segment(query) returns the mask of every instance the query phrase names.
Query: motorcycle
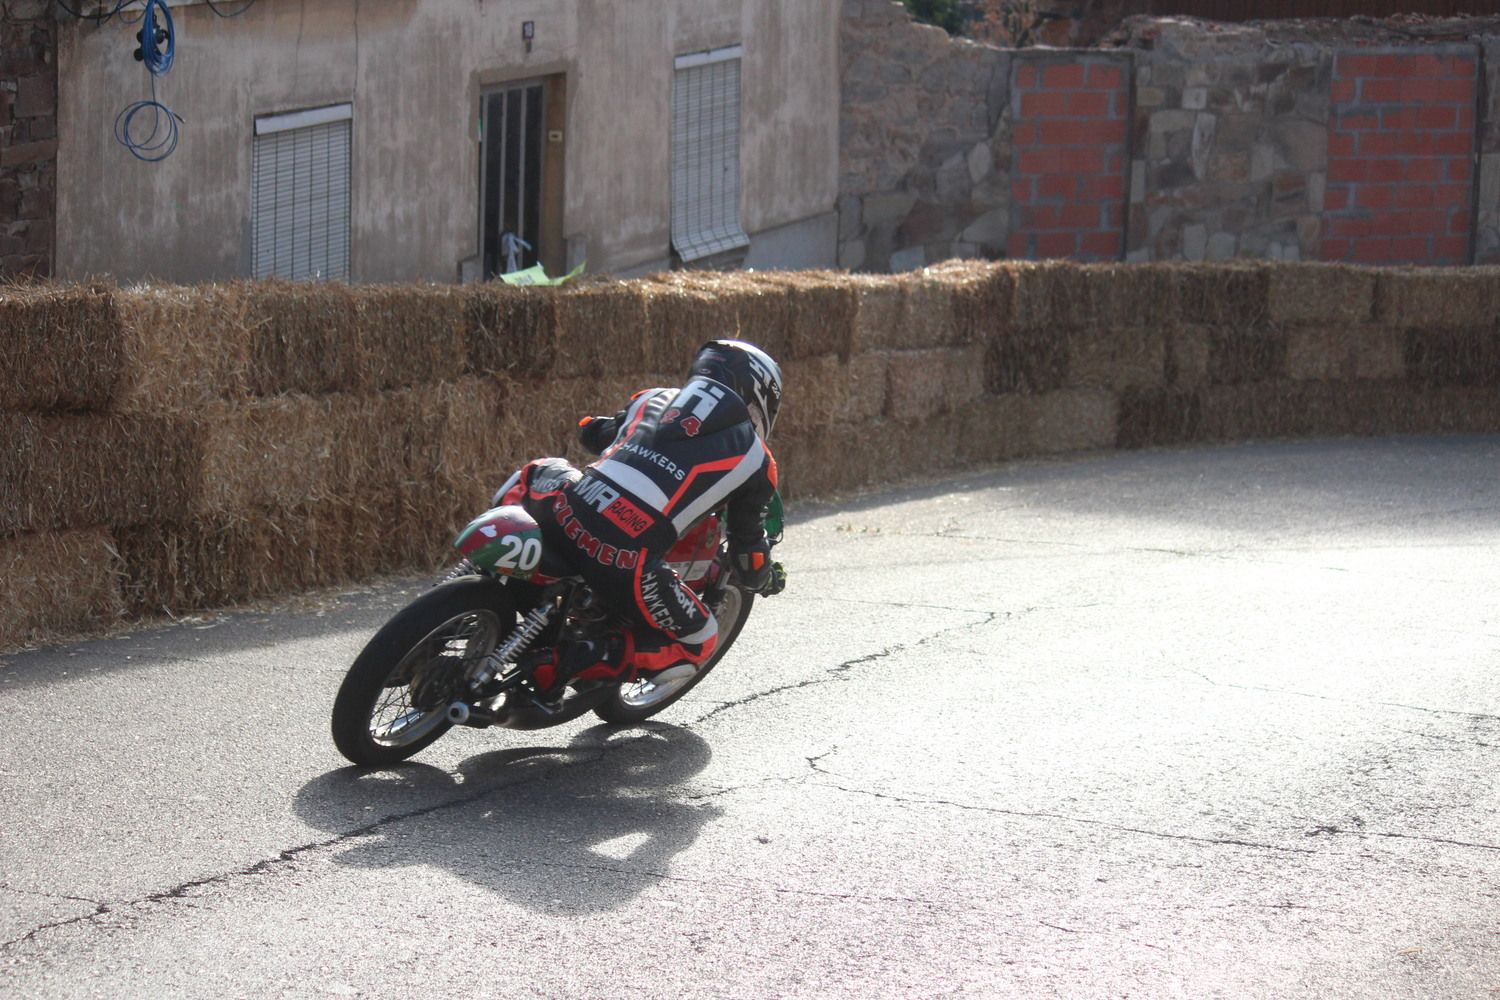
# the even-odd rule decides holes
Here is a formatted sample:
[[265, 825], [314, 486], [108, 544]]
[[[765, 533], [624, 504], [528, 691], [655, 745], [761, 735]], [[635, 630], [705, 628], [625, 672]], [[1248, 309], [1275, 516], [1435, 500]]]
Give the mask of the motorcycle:
[[[452, 542], [462, 559], [442, 580], [399, 611], [376, 632], [352, 664], [339, 689], [331, 716], [335, 747], [354, 765], [386, 765], [410, 758], [456, 726], [534, 730], [567, 723], [590, 711], [609, 724], [626, 725], [646, 720], [682, 698], [706, 676], [733, 645], [749, 617], [755, 595], [737, 583], [725, 535], [723, 509], [708, 513], [678, 539], [665, 559], [717, 617], [720, 638], [710, 658], [695, 668], [685, 662], [649, 677], [571, 683], [560, 698], [541, 699], [532, 666], [545, 658], [521, 655], [572, 641], [606, 637], [630, 628], [629, 620], [610, 612], [562, 558], [547, 549], [538, 523], [523, 507], [510, 505], [493, 507], [471, 521]], [[783, 514], [778, 495], [767, 508], [767, 533], [773, 545], [781, 540]]]

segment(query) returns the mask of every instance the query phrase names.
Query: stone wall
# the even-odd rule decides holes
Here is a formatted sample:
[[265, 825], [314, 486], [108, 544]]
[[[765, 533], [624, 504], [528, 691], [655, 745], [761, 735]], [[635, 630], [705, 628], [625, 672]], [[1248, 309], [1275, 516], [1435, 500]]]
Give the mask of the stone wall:
[[49, 277], [53, 269], [56, 191], [57, 118], [56, 113], [56, 26], [47, 0], [0, 0], [0, 278], [26, 276]]
[[[1212, 25], [1181, 19], [1133, 20], [1112, 49], [985, 49], [912, 23], [901, 6], [888, 0], [843, 0], [844, 84], [840, 246], [843, 266], [874, 271], [901, 270], [952, 257], [1153, 261], [1246, 258], [1418, 264], [1500, 262], [1500, 36], [1438, 42], [1342, 32], [1336, 26]], [[987, 118], [949, 116], [984, 105]], [[1493, 20], [1473, 22], [1476, 30], [1493, 30]]]

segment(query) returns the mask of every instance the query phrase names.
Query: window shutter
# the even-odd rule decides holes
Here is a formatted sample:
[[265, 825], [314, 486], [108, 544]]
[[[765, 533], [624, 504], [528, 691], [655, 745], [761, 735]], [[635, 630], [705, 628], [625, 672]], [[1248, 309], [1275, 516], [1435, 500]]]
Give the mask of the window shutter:
[[689, 261], [749, 245], [749, 239], [741, 225], [739, 214], [740, 188], [739, 159], [740, 123], [740, 46], [677, 58], [674, 78], [672, 116], [672, 245], [682, 260]]
[[257, 279], [277, 277], [299, 280], [348, 280], [350, 240], [350, 157], [351, 125], [348, 106], [257, 120], [253, 156], [252, 229], [252, 275]]

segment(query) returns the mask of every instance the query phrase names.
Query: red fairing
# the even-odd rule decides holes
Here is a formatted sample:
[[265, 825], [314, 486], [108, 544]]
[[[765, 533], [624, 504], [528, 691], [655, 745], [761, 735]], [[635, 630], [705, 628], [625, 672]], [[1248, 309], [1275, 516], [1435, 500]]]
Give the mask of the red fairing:
[[666, 555], [665, 560], [689, 586], [696, 588], [708, 581], [717, 555], [721, 537], [720, 517], [716, 514], [712, 514], [705, 518], [680, 537]]

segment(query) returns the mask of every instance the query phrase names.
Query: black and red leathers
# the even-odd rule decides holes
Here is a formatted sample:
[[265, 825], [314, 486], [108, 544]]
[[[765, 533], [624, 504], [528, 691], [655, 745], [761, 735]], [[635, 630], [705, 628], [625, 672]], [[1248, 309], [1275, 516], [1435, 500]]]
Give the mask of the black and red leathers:
[[[652, 673], [681, 662], [700, 663], [711, 655], [717, 639], [717, 623], [711, 611], [679, 579], [663, 558], [680, 534], [707, 513], [727, 503], [727, 531], [732, 550], [758, 569], [766, 560], [765, 509], [776, 488], [776, 462], [750, 420], [748, 410], [733, 389], [706, 377], [694, 377], [681, 388], [658, 388], [639, 393], [627, 408], [612, 417], [585, 420], [579, 433], [582, 443], [601, 457], [581, 473], [557, 458], [532, 463], [504, 502], [524, 502], [542, 527], [549, 550], [563, 555], [612, 609], [637, 620], [632, 643], [619, 667]], [[575, 679], [602, 679], [610, 675], [611, 664], [587, 668]]]

